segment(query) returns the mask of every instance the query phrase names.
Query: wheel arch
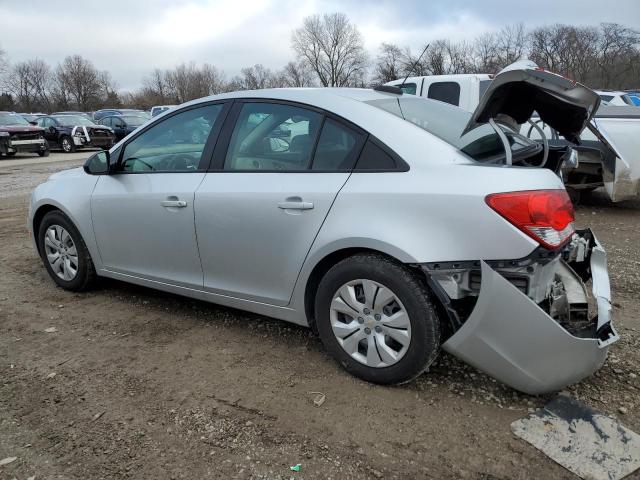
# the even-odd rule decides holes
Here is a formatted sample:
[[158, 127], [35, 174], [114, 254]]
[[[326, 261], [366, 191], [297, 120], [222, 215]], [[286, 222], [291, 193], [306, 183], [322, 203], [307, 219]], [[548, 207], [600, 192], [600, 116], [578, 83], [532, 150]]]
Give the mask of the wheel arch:
[[33, 240], [35, 243], [38, 253], [41, 254], [40, 247], [38, 240], [38, 234], [40, 226], [46, 214], [53, 211], [58, 211], [65, 215], [74, 226], [80, 231], [77, 223], [72, 215], [63, 207], [55, 203], [51, 202], [40, 204], [33, 213], [33, 217], [31, 223]]
[[381, 255], [388, 258], [393, 261], [407, 266], [408, 261], [401, 259], [405, 255], [400, 255], [386, 251], [388, 249], [362, 246], [353, 246], [340, 248], [324, 254], [315, 264], [306, 278], [304, 293], [304, 312], [308, 323], [311, 328], [315, 330], [315, 314], [314, 309], [315, 301], [315, 297], [319, 283], [326, 273], [335, 265], [346, 258], [363, 253], [373, 253]]

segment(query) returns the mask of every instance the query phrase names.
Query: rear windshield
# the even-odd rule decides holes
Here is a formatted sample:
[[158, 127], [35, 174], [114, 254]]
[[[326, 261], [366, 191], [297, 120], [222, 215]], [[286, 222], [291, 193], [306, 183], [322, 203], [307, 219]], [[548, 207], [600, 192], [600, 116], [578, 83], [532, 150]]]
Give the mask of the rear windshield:
[[[504, 149], [500, 138], [490, 125], [484, 124], [465, 134], [461, 135], [471, 117], [470, 113], [462, 109], [441, 102], [415, 97], [400, 97], [395, 98], [372, 100], [365, 102], [406, 120], [441, 139], [460, 150], [472, 158], [479, 161], [498, 161], [504, 158]], [[537, 144], [506, 126], [500, 125], [510, 142], [512, 151], [515, 155], [532, 148], [537, 149]]]
[[94, 123], [85, 117], [77, 115], [60, 115], [52, 117], [61, 125], [69, 127], [78, 126], [90, 126]]

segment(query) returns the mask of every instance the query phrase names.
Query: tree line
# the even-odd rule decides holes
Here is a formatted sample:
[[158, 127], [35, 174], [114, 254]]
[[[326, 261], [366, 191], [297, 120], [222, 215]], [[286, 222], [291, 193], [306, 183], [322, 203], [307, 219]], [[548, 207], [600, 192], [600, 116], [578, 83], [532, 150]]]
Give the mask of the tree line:
[[343, 13], [308, 16], [291, 35], [291, 47], [296, 56], [281, 69], [273, 70], [259, 63], [242, 69], [240, 74], [229, 77], [215, 64], [183, 63], [171, 69], [155, 69], [142, 79], [140, 88], [131, 92], [121, 92], [109, 72], [97, 69], [91, 61], [79, 55], [69, 55], [54, 68], [39, 58], [10, 64], [4, 51], [0, 50], [0, 109], [31, 112], [65, 110], [91, 111], [102, 107], [131, 107], [147, 109], [154, 105], [182, 103], [192, 99], [234, 90], [267, 88], [320, 86], [329, 87], [356, 86], [360, 87], [387, 82], [408, 75], [432, 75], [470, 73], [495, 73], [505, 66], [521, 58], [530, 58], [541, 66], [595, 88], [610, 89], [640, 88], [640, 32], [620, 24], [604, 23], [597, 26], [549, 25], [526, 29], [523, 24], [509, 25], [497, 31], [485, 33], [471, 41], [454, 42], [444, 39], [432, 41], [423, 56], [418, 58], [423, 48], [413, 52], [409, 47], [383, 42], [373, 58], [365, 51], [363, 38], [356, 25]]

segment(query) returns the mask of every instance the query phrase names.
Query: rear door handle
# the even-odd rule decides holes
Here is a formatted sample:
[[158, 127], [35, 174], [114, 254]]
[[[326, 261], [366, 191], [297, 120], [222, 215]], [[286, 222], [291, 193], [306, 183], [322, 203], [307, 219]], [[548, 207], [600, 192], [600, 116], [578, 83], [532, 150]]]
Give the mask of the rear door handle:
[[167, 200], [160, 202], [163, 207], [184, 208], [188, 205], [186, 201], [176, 200]]
[[278, 208], [288, 210], [307, 210], [315, 208], [312, 202], [295, 201], [286, 201], [278, 203]]

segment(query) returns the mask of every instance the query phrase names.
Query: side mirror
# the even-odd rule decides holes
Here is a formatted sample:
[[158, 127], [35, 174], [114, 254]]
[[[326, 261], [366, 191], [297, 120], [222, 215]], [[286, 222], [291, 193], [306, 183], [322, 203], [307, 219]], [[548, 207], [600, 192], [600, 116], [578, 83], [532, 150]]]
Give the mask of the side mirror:
[[54, 126], [50, 126], [49, 129], [49, 131], [53, 133], [55, 132], [55, 128]]
[[96, 153], [87, 159], [83, 167], [84, 171], [88, 174], [93, 175], [107, 175], [111, 173], [110, 170], [111, 163], [110, 160], [110, 155], [108, 151], [102, 151]]
[[34, 126], [37, 126], [37, 122], [35, 121], [29, 121], [28, 123]]

